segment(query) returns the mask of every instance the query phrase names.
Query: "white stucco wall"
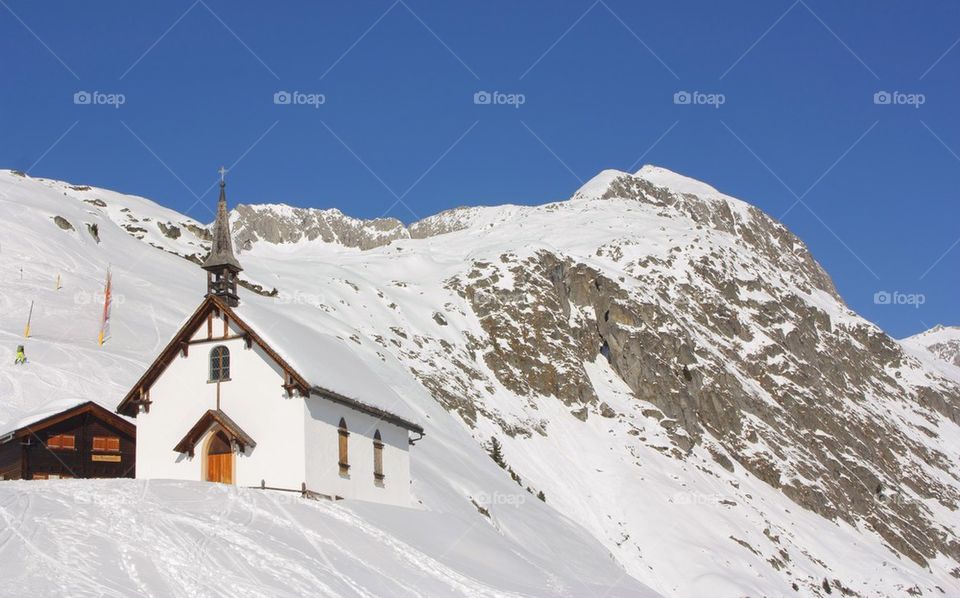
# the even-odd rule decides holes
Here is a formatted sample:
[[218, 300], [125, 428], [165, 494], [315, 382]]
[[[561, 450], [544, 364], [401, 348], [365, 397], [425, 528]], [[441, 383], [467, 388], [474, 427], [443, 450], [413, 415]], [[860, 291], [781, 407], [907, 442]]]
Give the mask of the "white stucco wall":
[[[345, 498], [371, 501], [410, 507], [411, 500], [408, 432], [404, 429], [338, 403], [312, 395], [305, 403], [308, 416], [304, 419], [307, 456], [306, 465], [308, 487]], [[349, 471], [345, 477], [339, 474], [339, 420], [345, 419], [350, 434], [348, 440]], [[374, 435], [376, 430], [380, 431], [383, 444], [383, 467], [384, 479], [378, 486], [374, 478]]]
[[[220, 383], [220, 409], [256, 441], [257, 446], [235, 457], [234, 484], [253, 487], [265, 479], [268, 486], [298, 489], [305, 480], [304, 426], [303, 421], [305, 411], [302, 397], [288, 398], [282, 387], [283, 373], [256, 345], [249, 349], [241, 338], [224, 341], [190, 345], [187, 357], [177, 356], [154, 383], [150, 391], [151, 407], [149, 412], [137, 415], [137, 477], [203, 480], [205, 438], [198, 442], [194, 458], [176, 453], [173, 448], [207, 410], [217, 408], [217, 383], [208, 383], [210, 350], [222, 344], [230, 350], [230, 380]], [[207, 332], [205, 322], [194, 335], [195, 340], [206, 339]], [[223, 336], [222, 321], [214, 321], [214, 336]]]
[[[226, 346], [230, 351], [230, 380], [220, 383], [220, 409], [255, 440], [256, 447], [234, 457], [234, 484], [258, 487], [263, 479], [270, 487], [300, 489], [304, 481], [309, 489], [327, 495], [406, 506], [411, 503], [408, 431], [402, 428], [376, 419], [370, 415], [321, 397], [288, 397], [282, 387], [283, 371], [256, 345], [249, 349], [241, 338], [189, 345], [188, 357], [177, 356], [150, 388], [151, 410], [137, 415], [137, 478], [205, 480], [205, 449], [211, 430], [196, 444], [194, 458], [175, 452], [174, 447], [208, 410], [217, 408], [217, 383], [208, 383], [210, 351], [217, 346]], [[349, 431], [349, 476], [340, 477], [338, 464], [338, 422], [345, 417]], [[375, 483], [373, 437], [376, 430], [380, 431], [382, 441], [384, 481]], [[192, 340], [206, 340], [208, 327], [204, 322], [194, 334]], [[223, 320], [214, 320], [213, 337], [223, 337]], [[231, 328], [231, 336], [241, 332]]]

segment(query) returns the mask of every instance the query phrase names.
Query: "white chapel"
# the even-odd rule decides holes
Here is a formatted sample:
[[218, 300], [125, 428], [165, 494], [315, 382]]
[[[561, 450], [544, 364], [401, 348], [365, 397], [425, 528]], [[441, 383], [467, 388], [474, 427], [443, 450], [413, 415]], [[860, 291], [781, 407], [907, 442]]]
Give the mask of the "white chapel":
[[237, 281], [242, 268], [233, 251], [224, 185], [222, 179], [210, 254], [201, 266], [207, 273], [207, 295], [119, 404], [117, 412], [136, 418], [136, 478], [196, 480], [298, 491], [326, 497], [356, 499], [405, 506], [411, 505], [410, 448], [424, 434], [422, 427], [389, 409], [401, 402], [386, 385], [368, 385], [370, 396], [351, 396], [328, 382], [350, 376], [370, 379], [366, 366], [351, 361], [348, 348], [324, 338], [304, 336], [302, 324], [261, 302], [241, 305]]

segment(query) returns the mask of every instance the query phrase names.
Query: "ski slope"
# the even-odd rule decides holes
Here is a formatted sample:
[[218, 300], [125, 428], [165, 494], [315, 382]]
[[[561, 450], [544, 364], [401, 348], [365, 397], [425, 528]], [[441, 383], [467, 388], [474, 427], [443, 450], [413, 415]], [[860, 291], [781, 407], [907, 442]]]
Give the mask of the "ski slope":
[[299, 597], [304, 596], [527, 596], [531, 595], [622, 596], [656, 596], [612, 569], [597, 577], [609, 564], [596, 562], [574, 546], [556, 542], [546, 554], [536, 555], [503, 537], [493, 527], [442, 514], [371, 504], [302, 500], [299, 496], [194, 482], [127, 480], [9, 482], [0, 487], [0, 596], [45, 595], [126, 597], [135, 596]]

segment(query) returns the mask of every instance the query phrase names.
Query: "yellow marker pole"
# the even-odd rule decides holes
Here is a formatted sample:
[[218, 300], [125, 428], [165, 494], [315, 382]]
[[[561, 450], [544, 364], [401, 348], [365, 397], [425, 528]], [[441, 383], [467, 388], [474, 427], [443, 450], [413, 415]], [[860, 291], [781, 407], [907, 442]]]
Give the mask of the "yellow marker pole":
[[32, 314], [34, 303], [35, 302], [31, 301], [30, 310], [29, 309], [28, 320], [24, 332], [24, 338], [30, 338], [30, 331], [32, 318]]
[[62, 288], [61, 283], [61, 275], [58, 273], [56, 281], [56, 290], [60, 290]]

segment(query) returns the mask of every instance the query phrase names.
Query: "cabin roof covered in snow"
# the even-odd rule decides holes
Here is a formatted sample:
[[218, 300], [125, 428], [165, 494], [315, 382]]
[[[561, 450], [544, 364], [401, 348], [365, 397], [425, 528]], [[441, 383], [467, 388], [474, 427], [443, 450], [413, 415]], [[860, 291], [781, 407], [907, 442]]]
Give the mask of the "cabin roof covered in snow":
[[114, 413], [92, 401], [85, 401], [78, 399], [60, 399], [46, 404], [43, 408], [28, 414], [4, 427], [0, 432], [0, 444], [4, 444], [10, 440], [24, 436], [84, 412], [92, 412], [131, 435], [135, 433], [135, 426], [127, 419]]

